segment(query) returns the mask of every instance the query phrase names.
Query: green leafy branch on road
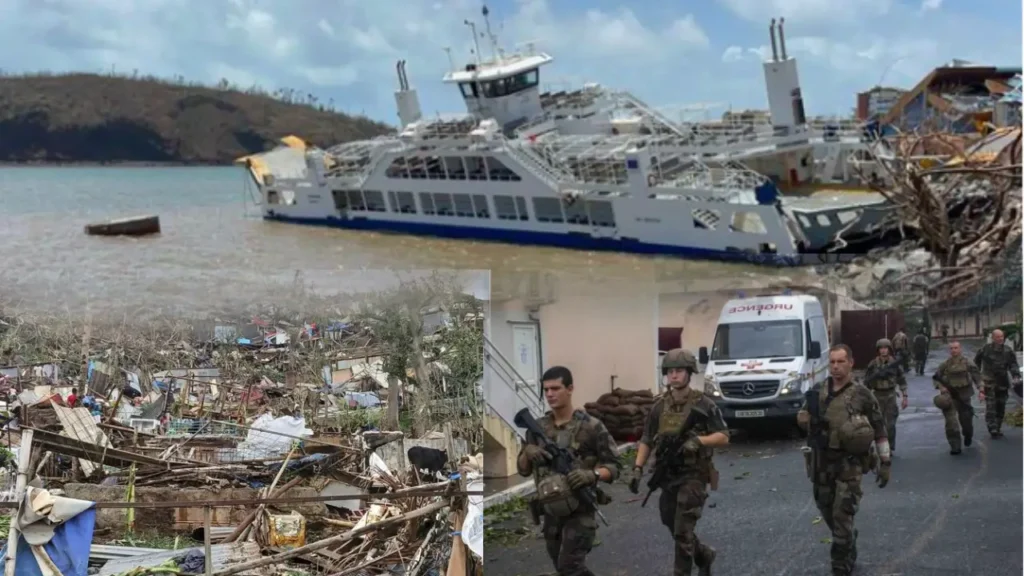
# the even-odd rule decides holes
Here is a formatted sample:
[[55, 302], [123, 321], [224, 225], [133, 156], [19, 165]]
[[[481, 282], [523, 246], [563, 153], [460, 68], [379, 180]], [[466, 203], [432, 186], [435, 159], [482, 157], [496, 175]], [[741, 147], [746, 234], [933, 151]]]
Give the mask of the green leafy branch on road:
[[485, 513], [485, 524], [484, 537], [485, 545], [498, 545], [508, 547], [516, 544], [529, 536], [531, 531], [525, 524], [525, 513], [527, 509], [527, 501], [520, 497], [514, 497], [506, 501], [488, 508]]

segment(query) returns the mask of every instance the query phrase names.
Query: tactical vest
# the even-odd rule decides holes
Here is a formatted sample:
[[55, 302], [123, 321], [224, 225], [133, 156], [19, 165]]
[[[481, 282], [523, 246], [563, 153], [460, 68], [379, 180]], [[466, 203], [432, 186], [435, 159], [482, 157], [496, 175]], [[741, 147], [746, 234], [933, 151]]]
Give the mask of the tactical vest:
[[[887, 377], [874, 380], [871, 385], [872, 389], [879, 392], [890, 392], [896, 388], [896, 379], [893, 377]], [[887, 365], [896, 362], [891, 357], [888, 363], [884, 363], [879, 357], [872, 361], [877, 369], [884, 369]]]
[[961, 356], [951, 358], [947, 361], [943, 371], [947, 386], [958, 389], [970, 386], [969, 368], [966, 357]]
[[1006, 379], [1009, 366], [1009, 355], [1013, 353], [1005, 344], [997, 348], [995, 345], [990, 343], [985, 345], [982, 352], [982, 372], [987, 378], [1001, 380]]
[[[827, 424], [828, 435], [827, 446], [829, 450], [838, 451], [844, 451], [853, 456], [862, 456], [867, 453], [867, 449], [854, 451], [849, 450], [853, 434], [869, 434], [869, 442], [872, 434], [870, 424], [865, 416], [857, 411], [853, 405], [854, 398], [852, 391], [844, 388], [839, 397], [834, 397], [828, 404], [822, 417]], [[830, 381], [818, 389], [819, 399], [819, 406], [825, 406]], [[844, 435], [852, 435], [846, 438]]]
[[[681, 402], [675, 402], [668, 393], [665, 397], [661, 415], [660, 413], [656, 440], [662, 438], [678, 435], [683, 432], [682, 428], [690, 416], [691, 411], [697, 409], [703, 418], [699, 418], [692, 429], [699, 435], [707, 434], [707, 416], [697, 406], [704, 394], [700, 391], [691, 389], [689, 395]], [[696, 474], [706, 482], [710, 481], [712, 465], [713, 449], [702, 446], [696, 454], [687, 454], [671, 455], [675, 458], [667, 464], [671, 477], [680, 477], [690, 474]]]
[[[580, 502], [569, 486], [566, 475], [556, 473], [548, 466], [538, 466], [534, 472], [536, 487], [536, 500], [545, 514], [556, 517], [565, 517], [572, 514], [580, 508]], [[547, 437], [552, 439], [561, 449], [577, 453], [579, 446], [579, 433], [587, 417], [575, 412], [566, 427], [560, 429], [555, 426], [553, 418], [544, 418], [544, 432]], [[593, 467], [592, 458], [585, 458], [583, 464]]]

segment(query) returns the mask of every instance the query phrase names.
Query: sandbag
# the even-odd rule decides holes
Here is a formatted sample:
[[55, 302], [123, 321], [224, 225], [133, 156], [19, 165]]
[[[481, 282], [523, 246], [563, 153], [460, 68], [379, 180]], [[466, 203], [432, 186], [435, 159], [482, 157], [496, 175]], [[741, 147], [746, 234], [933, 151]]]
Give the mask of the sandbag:
[[597, 400], [598, 404], [609, 406], [616, 406], [620, 404], [620, 398], [613, 393], [605, 393], [600, 396]]

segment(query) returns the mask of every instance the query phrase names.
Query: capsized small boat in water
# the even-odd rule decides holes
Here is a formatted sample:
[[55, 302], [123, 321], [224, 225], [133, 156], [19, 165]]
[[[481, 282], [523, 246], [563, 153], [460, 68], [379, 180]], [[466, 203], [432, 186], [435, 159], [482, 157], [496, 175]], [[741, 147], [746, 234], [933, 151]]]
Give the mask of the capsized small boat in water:
[[160, 224], [159, 217], [154, 215], [133, 217], [114, 220], [102, 223], [88, 224], [85, 227], [85, 233], [89, 235], [112, 236], [142, 236], [160, 233]]

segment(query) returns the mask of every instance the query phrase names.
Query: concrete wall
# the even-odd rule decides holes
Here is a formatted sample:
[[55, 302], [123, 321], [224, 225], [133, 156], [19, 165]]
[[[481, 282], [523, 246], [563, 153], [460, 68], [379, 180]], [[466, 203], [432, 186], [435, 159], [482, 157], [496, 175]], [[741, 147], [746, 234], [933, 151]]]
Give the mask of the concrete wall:
[[518, 436], [503, 423], [502, 419], [489, 415], [484, 415], [484, 478], [503, 478], [511, 476], [517, 473], [515, 460], [518, 453]]

